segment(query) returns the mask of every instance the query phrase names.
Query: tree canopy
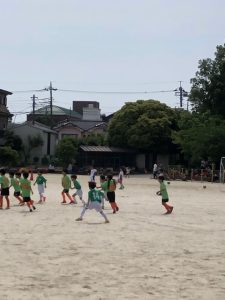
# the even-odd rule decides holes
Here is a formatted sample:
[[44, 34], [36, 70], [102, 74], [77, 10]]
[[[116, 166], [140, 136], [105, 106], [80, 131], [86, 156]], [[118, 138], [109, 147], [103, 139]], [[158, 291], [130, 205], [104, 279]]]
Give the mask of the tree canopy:
[[191, 79], [192, 86], [189, 99], [193, 105], [193, 110], [197, 112], [203, 113], [208, 111], [214, 115], [221, 115], [225, 118], [225, 44], [217, 46], [215, 54], [215, 59], [208, 58], [199, 61], [198, 71], [196, 73], [196, 77]]
[[190, 163], [194, 165], [199, 164], [201, 159], [208, 159], [218, 163], [221, 157], [225, 155], [225, 120], [216, 116], [213, 116], [208, 113], [202, 114], [195, 113], [191, 114], [185, 111], [181, 116], [181, 117], [178, 123], [179, 127], [179, 131], [173, 132], [173, 141], [180, 146], [181, 151], [185, 156], [186, 159], [190, 161]]
[[108, 132], [108, 140], [110, 145], [124, 147], [132, 147], [144, 151], [161, 152], [166, 151], [171, 143], [171, 131], [175, 126], [175, 111], [166, 105], [154, 100], [139, 100], [135, 102], [128, 102], [115, 114], [110, 122]]

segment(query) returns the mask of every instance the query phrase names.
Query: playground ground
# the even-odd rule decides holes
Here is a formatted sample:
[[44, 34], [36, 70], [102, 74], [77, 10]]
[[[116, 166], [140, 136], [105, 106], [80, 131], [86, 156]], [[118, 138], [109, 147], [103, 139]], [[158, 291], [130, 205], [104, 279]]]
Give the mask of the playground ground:
[[[198, 300], [225, 300], [225, 185], [216, 183], [208, 183], [173, 181], [168, 185], [168, 192], [175, 211], [170, 215], [165, 215], [160, 198], [156, 193], [159, 185], [157, 181], [149, 178], [149, 175], [134, 175], [129, 178], [125, 178], [125, 189], [116, 191], [120, 211], [114, 216], [107, 202], [105, 211], [110, 221], [109, 225], [104, 223], [103, 218], [94, 211], [88, 211], [82, 222], [75, 222], [81, 211], [81, 202], [77, 205], [61, 205], [61, 175], [49, 174], [45, 176], [48, 180], [46, 192], [47, 202], [42, 205], [36, 205], [37, 210], [31, 214], [26, 207], [18, 207], [16, 201], [12, 199], [12, 206], [10, 210], [0, 210], [1, 227], [0, 232], [0, 300], [37, 299], [68, 300], [80, 299], [107, 300], [113, 299], [121, 300], [126, 299], [179, 300], [183, 299]], [[79, 176], [86, 199], [88, 176]], [[34, 187], [34, 201], [38, 200], [37, 188]]]

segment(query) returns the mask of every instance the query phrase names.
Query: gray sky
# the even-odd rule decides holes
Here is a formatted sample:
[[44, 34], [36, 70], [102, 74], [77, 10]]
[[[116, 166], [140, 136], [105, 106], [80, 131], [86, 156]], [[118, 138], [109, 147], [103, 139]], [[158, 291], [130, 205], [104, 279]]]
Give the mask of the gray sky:
[[[213, 57], [217, 45], [225, 43], [225, 0], [219, 0], [116, 0], [0, 0], [1, 14], [0, 81], [0, 88], [12, 91], [37, 90], [47, 87], [51, 80], [56, 88], [61, 89], [95, 91], [135, 92], [172, 90], [179, 86], [179, 80], [183, 80], [183, 89], [190, 90], [189, 80], [197, 70], [199, 58]], [[157, 99], [173, 107], [179, 105], [179, 99], [172, 93], [132, 94], [111, 94], [81, 93], [57, 91], [53, 93], [55, 105], [71, 108], [73, 100], [94, 100], [99, 101], [103, 113], [108, 114], [117, 110], [127, 101], [134, 101], [138, 99]], [[31, 111], [31, 96], [35, 93], [31, 91], [26, 93], [16, 93], [8, 97], [8, 106], [11, 112]], [[49, 92], [35, 92], [36, 97], [43, 98], [49, 97]], [[25, 120], [25, 115], [16, 114], [16, 122]]]

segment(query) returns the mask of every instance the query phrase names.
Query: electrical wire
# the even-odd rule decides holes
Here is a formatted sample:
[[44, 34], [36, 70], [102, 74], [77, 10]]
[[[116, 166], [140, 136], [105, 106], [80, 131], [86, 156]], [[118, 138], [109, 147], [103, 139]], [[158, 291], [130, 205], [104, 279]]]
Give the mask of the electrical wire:
[[173, 90], [168, 90], [150, 91], [133, 91], [135, 92], [127, 91], [97, 91], [79, 90], [71, 90], [61, 89], [57, 89], [58, 91], [63, 92], [70, 92], [79, 93], [96, 94], [143, 94], [160, 93], [165, 93], [174, 92], [174, 88]]

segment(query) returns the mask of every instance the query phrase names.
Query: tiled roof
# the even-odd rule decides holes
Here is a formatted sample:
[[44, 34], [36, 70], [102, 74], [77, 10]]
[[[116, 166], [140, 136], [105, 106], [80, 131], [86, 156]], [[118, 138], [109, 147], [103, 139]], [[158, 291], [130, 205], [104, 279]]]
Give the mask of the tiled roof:
[[[82, 118], [81, 114], [80, 114], [75, 111], [65, 108], [59, 106], [53, 105], [52, 108], [52, 114], [55, 115], [62, 115], [76, 117], [80, 119]], [[50, 115], [51, 111], [51, 109], [50, 105], [48, 105], [46, 106], [41, 108], [35, 111], [35, 114], [42, 115]]]
[[104, 126], [108, 125], [104, 122], [100, 121], [83, 121], [77, 120], [79, 121], [75, 121], [63, 122], [60, 123], [54, 128], [59, 129], [61, 127], [71, 126], [78, 127], [83, 130], [85, 131], [89, 130], [93, 128], [102, 127], [100, 126]]
[[119, 148], [115, 147], [103, 146], [82, 146], [84, 145], [80, 146], [80, 150], [81, 149], [85, 152], [106, 152], [113, 153], [111, 152], [118, 153], [130, 153], [135, 152], [134, 150], [130, 149]]

